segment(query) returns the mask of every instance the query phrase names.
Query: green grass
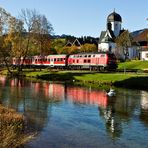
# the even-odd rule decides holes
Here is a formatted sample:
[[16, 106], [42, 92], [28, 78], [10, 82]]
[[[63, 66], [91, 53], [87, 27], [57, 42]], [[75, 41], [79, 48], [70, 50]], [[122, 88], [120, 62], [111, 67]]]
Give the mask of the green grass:
[[94, 72], [96, 73], [77, 71], [63, 71], [51, 72], [44, 70], [42, 71], [27, 73], [27, 76], [33, 76], [39, 79], [51, 81], [61, 81], [73, 83], [73, 82], [75, 83], [90, 84], [98, 86], [106, 85], [110, 86], [111, 85], [115, 85], [115, 86], [131, 88], [144, 89], [148, 88], [148, 76], [147, 74], [131, 73], [100, 73]]
[[[32, 77], [43, 80], [54, 81], [66, 81], [71, 83], [72, 82], [81, 82], [86, 84], [87, 83], [99, 85], [112, 85], [128, 87], [141, 89], [145, 89], [148, 88], [148, 74], [142, 72], [148, 72], [148, 61], [144, 61], [134, 60], [133, 61], [123, 62], [124, 63], [119, 63], [118, 68], [119, 71], [123, 71], [122, 73], [98, 73], [96, 72], [92, 73], [88, 71], [55, 71], [47, 69], [42, 70], [36, 69], [27, 69], [23, 70], [23, 75], [25, 75], [27, 77]], [[131, 70], [135, 71], [135, 73], [124, 73], [124, 68], [126, 71]], [[7, 72], [5, 71], [4, 71], [5, 73]]]
[[143, 70], [147, 69], [148, 71], [148, 61], [144, 61], [134, 60], [136, 61], [131, 61], [119, 63], [118, 68], [119, 69], [124, 69], [124, 68], [128, 69], [132, 69], [135, 70], [133, 69], [139, 70]]
[[96, 73], [94, 74], [83, 74], [83, 76], [75, 76], [76, 79], [79, 80], [94, 81], [110, 82], [121, 81], [129, 78], [133, 76], [134, 75], [128, 75], [130, 74], [126, 75], [122, 74], [110, 73]]

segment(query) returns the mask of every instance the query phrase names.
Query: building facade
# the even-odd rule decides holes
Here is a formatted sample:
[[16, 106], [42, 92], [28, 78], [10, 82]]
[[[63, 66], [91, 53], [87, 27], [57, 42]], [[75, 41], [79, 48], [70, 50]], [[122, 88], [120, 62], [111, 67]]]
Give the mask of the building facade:
[[122, 18], [119, 14], [114, 11], [113, 13], [112, 11], [112, 13], [108, 15], [107, 20], [106, 27], [106, 31], [102, 31], [99, 39], [98, 46], [98, 52], [104, 51], [105, 52], [113, 52], [119, 60], [120, 59], [127, 59], [125, 58], [132, 59], [136, 58], [140, 55], [139, 54], [137, 50], [137, 47], [132, 46], [127, 49], [126, 54], [125, 51], [121, 48], [122, 49], [117, 48], [115, 41], [118, 36], [126, 30], [120, 28], [122, 28]]
[[122, 19], [120, 15], [114, 11], [114, 12], [110, 14], [107, 18], [106, 29], [106, 31], [102, 31], [100, 36], [98, 45], [98, 49], [99, 53], [101, 51], [106, 51], [104, 52], [108, 51], [113, 52], [115, 50], [116, 46], [115, 40], [117, 36], [118, 37], [122, 31], [121, 28], [122, 23]]

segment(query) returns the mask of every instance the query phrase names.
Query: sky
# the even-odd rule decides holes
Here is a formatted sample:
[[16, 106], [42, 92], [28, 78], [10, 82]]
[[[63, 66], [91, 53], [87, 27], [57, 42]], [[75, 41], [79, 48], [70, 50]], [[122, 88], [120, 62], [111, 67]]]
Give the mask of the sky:
[[115, 12], [119, 14], [122, 18], [122, 28], [127, 29], [131, 32], [134, 31], [146, 28], [148, 28], [148, 20], [147, 22], [148, 14], [148, 0], [0, 0], [0, 7], [4, 8], [4, 9], [12, 15], [18, 17], [21, 10], [22, 9], [26, 9], [36, 10], [41, 14], [45, 15], [50, 23], [52, 24], [54, 30], [54, 34], [57, 35], [63, 35], [61, 34], [72, 35], [77, 37], [86, 36], [99, 37], [101, 32], [102, 31], [106, 30], [106, 26], [107, 16], [115, 10]]

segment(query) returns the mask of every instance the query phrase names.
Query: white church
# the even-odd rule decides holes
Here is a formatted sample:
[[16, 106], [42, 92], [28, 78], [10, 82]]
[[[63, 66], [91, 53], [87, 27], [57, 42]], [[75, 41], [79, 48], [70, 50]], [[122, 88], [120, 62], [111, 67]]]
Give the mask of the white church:
[[[122, 19], [120, 15], [114, 11], [110, 14], [109, 14], [107, 18], [106, 31], [102, 31], [99, 39], [98, 48], [98, 52], [102, 52], [100, 51], [107, 52], [111, 52], [115, 53], [115, 55], [119, 58], [123, 59], [125, 58], [125, 54], [124, 51], [122, 51], [118, 49], [117, 49], [115, 41], [116, 37], [118, 37], [121, 33], [125, 31], [126, 30], [121, 29], [122, 27]], [[138, 56], [138, 52], [137, 49], [133, 48], [129, 48], [128, 51], [128, 58], [130, 59], [134, 58]]]

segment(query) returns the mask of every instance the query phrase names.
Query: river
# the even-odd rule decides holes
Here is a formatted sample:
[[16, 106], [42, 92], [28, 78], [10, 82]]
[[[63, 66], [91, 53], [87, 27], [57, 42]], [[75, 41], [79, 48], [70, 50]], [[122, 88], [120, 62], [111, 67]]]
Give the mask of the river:
[[14, 78], [12, 79], [1, 76], [0, 79], [0, 101], [3, 105], [14, 108], [19, 112], [23, 113], [25, 116], [29, 125], [29, 129], [34, 132], [38, 133], [35, 139], [31, 141], [23, 147], [28, 148], [90, 148], [148, 148], [148, 91], [125, 89], [115, 88], [116, 96], [112, 97], [107, 97], [105, 90], [97, 90], [90, 88], [81, 87], [75, 86], [71, 86], [64, 84], [49, 82], [35, 82], [30, 80], [22, 79], [21, 80]]

